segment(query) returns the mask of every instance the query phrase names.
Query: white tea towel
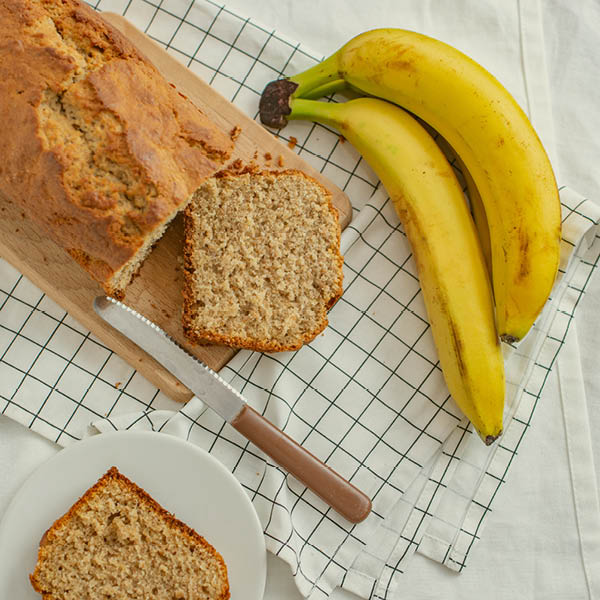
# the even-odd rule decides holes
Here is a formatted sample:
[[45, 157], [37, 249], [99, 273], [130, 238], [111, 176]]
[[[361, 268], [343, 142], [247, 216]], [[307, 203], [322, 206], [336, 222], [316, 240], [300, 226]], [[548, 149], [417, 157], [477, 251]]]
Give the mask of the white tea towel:
[[600, 597], [600, 503], [598, 495], [598, 485], [591, 443], [592, 439], [580, 359], [576, 326], [570, 329], [565, 341], [568, 352], [561, 353], [558, 362], [557, 369], [560, 386], [560, 397], [564, 421], [573, 498], [579, 536], [583, 569], [590, 599]]
[[[471, 548], [528, 427], [545, 379], [563, 341], [574, 309], [572, 290], [578, 290], [582, 273], [570, 263], [586, 266], [585, 256], [600, 252], [600, 243], [591, 248], [580, 234], [580, 217], [568, 212], [563, 225], [563, 245], [560, 274], [552, 297], [530, 337], [515, 349], [506, 346], [509, 390], [505, 415], [505, 431], [499, 444], [486, 448], [463, 419], [448, 418], [438, 444], [427, 455], [406, 451], [405, 463], [389, 452], [396, 464], [370, 461], [370, 455], [384, 456], [387, 448], [394, 445], [386, 435], [394, 412], [369, 422], [365, 417], [378, 398], [374, 393], [350, 429], [340, 427], [340, 411], [334, 419], [324, 420], [320, 414], [309, 415], [317, 397], [326, 402], [322, 389], [304, 383], [295, 388], [280, 383], [283, 377], [302, 377], [301, 367], [292, 372], [293, 359], [311, 347], [289, 354], [287, 363], [280, 363], [281, 355], [261, 355], [244, 350], [221, 373], [260, 410], [321, 458], [324, 454], [311, 439], [341, 440], [326, 461], [373, 497], [376, 517], [344, 532], [344, 523], [316, 497], [267, 460], [266, 468], [263, 456], [196, 398], [178, 411], [144, 411], [116, 416], [93, 423], [99, 431], [122, 429], [148, 429], [178, 435], [215, 453], [241, 481], [255, 504], [264, 527], [268, 548], [291, 564], [301, 593], [312, 598], [328, 592], [327, 580], [331, 581], [331, 564], [346, 571], [337, 584], [364, 597], [394, 597], [402, 586], [399, 576], [406, 569], [415, 549], [454, 570], [463, 569]], [[424, 410], [420, 407], [411, 412], [411, 422], [399, 420], [405, 427], [395, 434], [407, 438], [419, 426], [432, 437], [435, 409]], [[600, 212], [568, 189], [561, 192], [564, 204], [600, 217]], [[311, 353], [302, 363], [302, 369], [324, 370], [336, 360]], [[364, 438], [353, 439], [354, 431], [366, 432], [369, 426], [382, 428], [373, 434], [373, 445], [364, 444]], [[294, 422], [312, 419], [313, 424], [304, 439]], [[369, 475], [347, 469], [358, 462], [371, 466]], [[351, 406], [357, 386], [350, 395], [339, 394], [343, 407]], [[304, 560], [307, 543], [316, 553], [309, 562]], [[405, 487], [395, 497], [389, 489], [399, 483]], [[417, 446], [420, 436], [415, 433], [405, 444]], [[344, 385], [339, 372], [328, 385]], [[369, 485], [376, 475], [383, 480], [378, 488]], [[331, 326], [342, 328], [343, 316]], [[336, 460], [342, 450], [347, 461]], [[335, 408], [327, 405], [325, 414]]]
[[[346, 260], [344, 295], [330, 313], [330, 327], [311, 344], [297, 352], [269, 355], [241, 351], [221, 373], [266, 416], [373, 497], [374, 512], [366, 522], [352, 527], [265, 458], [232, 429], [195, 400], [180, 409], [101, 344], [6, 263], [0, 263], [0, 411], [64, 446], [88, 434], [89, 423], [111, 423], [122, 429], [130, 426], [167, 429], [210, 451], [234, 472], [250, 495], [264, 525], [269, 549], [289, 562], [304, 596], [325, 597], [338, 585], [365, 597], [398, 597], [402, 572], [423, 537], [422, 551], [452, 568], [463, 565], [498, 489], [532, 418], [538, 396], [598, 259], [598, 243], [587, 253], [574, 252], [586, 233], [594, 237], [599, 212], [567, 189], [561, 191], [566, 236], [563, 245], [563, 277], [534, 333], [513, 353], [506, 371], [511, 385], [505, 439], [491, 450], [484, 449], [447, 394], [431, 338], [410, 249], [387, 195], [363, 160], [331, 130], [313, 124], [294, 122], [281, 134], [299, 139], [297, 151], [347, 192], [354, 206], [354, 221], [341, 237]], [[314, 64], [318, 57], [274, 32], [209, 1], [166, 0], [158, 5], [145, 0], [100, 2], [98, 7], [120, 11], [249, 114], [256, 115], [259, 93], [268, 81]], [[448, 546], [447, 554], [430, 544], [435, 538]], [[451, 526], [441, 534], [434, 528], [441, 523]]]

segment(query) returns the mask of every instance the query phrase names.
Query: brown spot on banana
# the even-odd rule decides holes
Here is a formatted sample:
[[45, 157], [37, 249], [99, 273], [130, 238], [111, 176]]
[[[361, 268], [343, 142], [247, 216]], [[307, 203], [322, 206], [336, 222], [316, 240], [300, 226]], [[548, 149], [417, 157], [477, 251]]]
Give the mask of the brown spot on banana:
[[518, 282], [526, 278], [529, 274], [531, 270], [529, 253], [528, 252], [530, 242], [528, 232], [522, 229], [519, 233], [519, 253], [521, 258], [521, 262], [519, 270], [514, 282]]
[[451, 340], [452, 344], [454, 348], [457, 366], [462, 379], [466, 379], [467, 370], [462, 356], [463, 346], [463, 342], [454, 322], [444, 309], [448, 322]]
[[402, 71], [406, 71], [410, 73], [417, 73], [417, 68], [412, 60], [399, 60], [397, 59], [392, 61], [388, 61], [386, 64], [387, 67], [392, 70]]

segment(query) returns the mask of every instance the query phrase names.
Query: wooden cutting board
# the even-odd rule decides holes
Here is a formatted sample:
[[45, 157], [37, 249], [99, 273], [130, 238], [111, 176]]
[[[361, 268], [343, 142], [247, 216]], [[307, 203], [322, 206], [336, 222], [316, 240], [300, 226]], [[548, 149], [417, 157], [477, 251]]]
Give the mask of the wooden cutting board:
[[[44, 232], [26, 218], [18, 204], [0, 199], [0, 255], [8, 261], [103, 342], [169, 396], [184, 403], [191, 397], [190, 391], [141, 349], [97, 317], [92, 307], [93, 299], [103, 291], [64, 251], [48, 240]], [[338, 210], [342, 229], [350, 222], [352, 210], [346, 195], [266, 130], [247, 116], [154, 42], [119, 15], [104, 12], [102, 16], [115, 26], [162, 72], [165, 77], [207, 114], [227, 133], [236, 125], [242, 129], [231, 160], [240, 159], [246, 163], [253, 161], [268, 168], [277, 168], [278, 157], [282, 157], [284, 168], [297, 168], [316, 178], [332, 192], [334, 203]], [[182, 219], [179, 215], [144, 264], [139, 275], [127, 291], [125, 302], [156, 323], [187, 349], [212, 368], [218, 370], [234, 356], [236, 350], [217, 346], [191, 346], [183, 337], [181, 324], [182, 250]], [[272, 160], [266, 160], [270, 153]]]

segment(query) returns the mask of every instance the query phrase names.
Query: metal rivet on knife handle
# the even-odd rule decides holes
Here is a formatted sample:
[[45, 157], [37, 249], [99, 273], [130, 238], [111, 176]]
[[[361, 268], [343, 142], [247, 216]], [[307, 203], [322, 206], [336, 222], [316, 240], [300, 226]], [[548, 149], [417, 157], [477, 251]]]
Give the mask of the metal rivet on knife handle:
[[247, 404], [231, 423], [232, 426], [269, 456], [278, 464], [294, 476], [340, 514], [352, 523], [358, 523], [367, 517], [371, 509], [371, 501], [368, 496], [358, 489], [280, 430]]

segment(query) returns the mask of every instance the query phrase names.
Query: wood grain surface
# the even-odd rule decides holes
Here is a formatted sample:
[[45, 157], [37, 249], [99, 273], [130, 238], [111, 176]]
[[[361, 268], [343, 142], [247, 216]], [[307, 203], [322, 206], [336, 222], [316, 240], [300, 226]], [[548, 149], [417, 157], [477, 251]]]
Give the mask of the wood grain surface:
[[[185, 402], [191, 397], [190, 391], [146, 353], [99, 318], [92, 308], [93, 299], [102, 293], [102, 289], [61, 249], [48, 239], [44, 232], [27, 218], [17, 202], [0, 198], [0, 255], [9, 262], [89, 330], [106, 345], [130, 364], [167, 395], [178, 401]], [[232, 160], [239, 158], [247, 164], [253, 159], [266, 168], [276, 168], [278, 157], [282, 155], [283, 167], [300, 169], [323, 183], [331, 192], [343, 228], [350, 222], [352, 210], [346, 195], [268, 131], [247, 116], [159, 46], [119, 15], [103, 12], [103, 17], [115, 26], [162, 72], [164, 76], [228, 133], [236, 126], [242, 128]], [[139, 275], [128, 289], [124, 302], [160, 326], [189, 351], [215, 370], [219, 370], [235, 355], [235, 349], [216, 346], [192, 346], [184, 339], [181, 326], [182, 244], [183, 229], [181, 214], [175, 220], [144, 264]], [[272, 157], [271, 162], [264, 159], [269, 153]]]

